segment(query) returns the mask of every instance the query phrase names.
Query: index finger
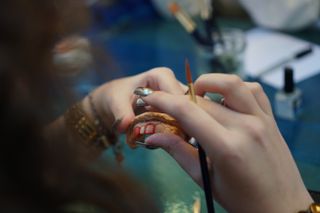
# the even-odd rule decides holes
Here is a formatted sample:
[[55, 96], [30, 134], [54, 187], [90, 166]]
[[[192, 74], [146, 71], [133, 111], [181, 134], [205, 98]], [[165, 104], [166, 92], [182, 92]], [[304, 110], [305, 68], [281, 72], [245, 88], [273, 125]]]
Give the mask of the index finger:
[[202, 75], [196, 80], [195, 84], [195, 88], [196, 94], [201, 95], [207, 92], [211, 92], [218, 93], [224, 96], [225, 102], [229, 108], [242, 113], [251, 114], [259, 114], [262, 112], [253, 95], [243, 81], [239, 77], [235, 75], [221, 74], [216, 73], [214, 74], [206, 74]]
[[155, 90], [159, 90], [168, 92], [172, 94], [184, 94], [185, 90], [181, 84], [176, 78], [174, 73], [171, 69], [164, 67], [158, 67], [160, 68], [155, 68], [143, 74], [144, 84], [146, 84], [142, 86], [149, 87]]
[[189, 100], [187, 96], [181, 96], [173, 95], [163, 92], [157, 91], [148, 96], [143, 98], [147, 103], [163, 112], [167, 113], [175, 118], [187, 134], [196, 138], [197, 140], [204, 148], [209, 154], [214, 156], [218, 156], [225, 147], [225, 136], [228, 130], [224, 127], [207, 113], [194, 103]]

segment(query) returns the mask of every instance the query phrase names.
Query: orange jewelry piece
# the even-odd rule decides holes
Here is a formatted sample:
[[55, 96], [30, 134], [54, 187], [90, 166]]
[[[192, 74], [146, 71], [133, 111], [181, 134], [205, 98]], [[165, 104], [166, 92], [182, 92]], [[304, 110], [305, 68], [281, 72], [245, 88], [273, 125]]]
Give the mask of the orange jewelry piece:
[[320, 213], [320, 203], [314, 203], [310, 205], [308, 209], [309, 210], [303, 211], [299, 211], [299, 213]]

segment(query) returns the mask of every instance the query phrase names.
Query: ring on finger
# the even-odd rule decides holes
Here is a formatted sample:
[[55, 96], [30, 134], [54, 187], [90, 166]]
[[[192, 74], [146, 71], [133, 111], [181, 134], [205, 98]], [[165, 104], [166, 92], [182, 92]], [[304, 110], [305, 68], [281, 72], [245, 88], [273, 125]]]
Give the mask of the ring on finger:
[[149, 88], [143, 87], [138, 87], [134, 90], [134, 94], [139, 96], [144, 97], [149, 95], [152, 94], [153, 90]]

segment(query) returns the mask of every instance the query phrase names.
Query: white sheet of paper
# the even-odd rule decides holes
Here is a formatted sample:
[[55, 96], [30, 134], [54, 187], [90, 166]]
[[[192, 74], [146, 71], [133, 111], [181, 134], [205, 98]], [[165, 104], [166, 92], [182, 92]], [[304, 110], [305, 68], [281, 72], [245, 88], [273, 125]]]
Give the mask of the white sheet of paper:
[[[253, 77], [257, 77], [262, 71], [281, 61], [310, 46], [310, 43], [293, 37], [288, 35], [259, 28], [257, 28], [247, 32], [247, 46], [245, 56], [244, 65], [246, 74]], [[294, 77], [295, 81], [299, 82], [320, 72], [320, 47], [317, 45], [312, 45], [314, 49], [312, 53], [300, 59], [287, 63], [295, 70]], [[261, 80], [266, 83], [276, 88], [283, 88], [283, 66], [276, 69], [263, 75]]]

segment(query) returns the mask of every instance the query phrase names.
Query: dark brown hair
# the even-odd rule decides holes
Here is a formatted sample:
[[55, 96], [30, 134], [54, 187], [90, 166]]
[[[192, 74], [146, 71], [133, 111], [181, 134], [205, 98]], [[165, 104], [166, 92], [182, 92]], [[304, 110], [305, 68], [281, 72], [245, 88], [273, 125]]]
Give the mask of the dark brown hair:
[[0, 164], [0, 212], [38, 212], [77, 211], [80, 204], [80, 211], [99, 210], [105, 212], [154, 212], [155, 208], [142, 186], [131, 179], [124, 172], [109, 166], [98, 169], [90, 164], [83, 161], [81, 156], [76, 143], [69, 142], [64, 135], [55, 135], [48, 141], [42, 137], [43, 128], [52, 114], [51, 108], [57, 104], [54, 94], [55, 89], [63, 87], [55, 77], [52, 62], [52, 51], [55, 41], [62, 36], [78, 31], [86, 24], [89, 17], [83, 4], [76, 0], [2, 0], [0, 10], [0, 127], [1, 131]]

